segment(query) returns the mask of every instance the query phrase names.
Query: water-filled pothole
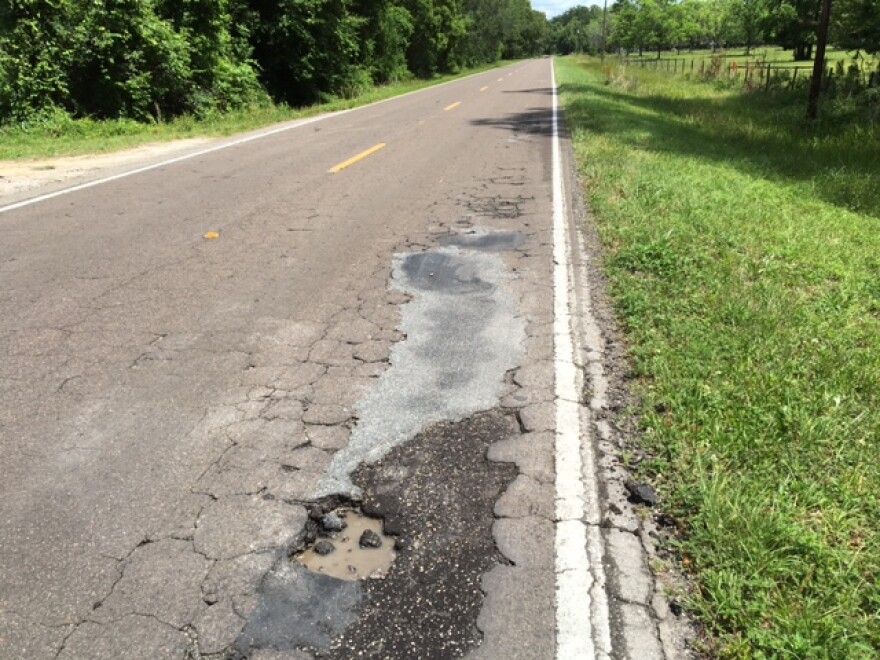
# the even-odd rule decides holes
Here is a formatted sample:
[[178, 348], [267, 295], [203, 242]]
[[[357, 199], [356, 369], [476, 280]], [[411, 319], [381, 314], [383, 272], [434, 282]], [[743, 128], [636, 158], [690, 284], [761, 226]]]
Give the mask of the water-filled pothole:
[[397, 555], [395, 548], [396, 540], [384, 533], [382, 520], [368, 517], [354, 508], [340, 508], [324, 514], [315, 523], [315, 530], [306, 548], [295, 556], [296, 560], [313, 572], [344, 580], [378, 579], [386, 577]]

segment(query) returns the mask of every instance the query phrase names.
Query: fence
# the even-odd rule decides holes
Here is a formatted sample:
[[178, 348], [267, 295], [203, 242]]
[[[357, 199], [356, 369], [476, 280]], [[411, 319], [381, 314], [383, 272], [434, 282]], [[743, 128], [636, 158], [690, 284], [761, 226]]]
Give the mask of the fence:
[[[648, 58], [624, 57], [627, 63], [654, 70], [666, 71], [673, 75], [681, 74], [698, 75], [704, 79], [722, 79], [734, 84], [741, 81], [743, 87], [753, 91], [761, 90], [768, 91], [773, 88], [792, 88], [810, 80], [813, 68], [813, 63], [787, 63], [745, 58], [741, 61], [717, 54], [708, 58]], [[842, 60], [826, 68], [823, 80], [824, 91], [843, 91], [847, 93], [857, 93], [880, 86], [880, 65], [853, 62], [847, 63]]]

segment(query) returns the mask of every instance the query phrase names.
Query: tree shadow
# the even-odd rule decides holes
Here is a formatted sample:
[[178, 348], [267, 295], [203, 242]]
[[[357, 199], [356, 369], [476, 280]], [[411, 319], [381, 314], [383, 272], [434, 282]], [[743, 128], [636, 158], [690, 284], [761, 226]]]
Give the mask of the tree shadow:
[[[475, 119], [470, 121], [470, 125], [505, 129], [517, 133], [551, 137], [553, 133], [553, 112], [551, 108], [530, 108], [523, 112], [506, 114], [502, 117]], [[560, 115], [560, 121], [558, 127], [560, 137], [569, 137], [568, 131]]]
[[502, 90], [502, 94], [538, 94], [553, 95], [553, 89], [548, 87], [545, 88], [534, 88], [530, 89], [510, 90]]
[[760, 99], [747, 95], [724, 98], [674, 98], [658, 95], [635, 95], [610, 87], [562, 84], [559, 93], [578, 95], [565, 108], [566, 123], [570, 129], [581, 129], [598, 134], [613, 135], [614, 139], [636, 149], [671, 153], [697, 159], [730, 165], [751, 176], [777, 182], [810, 182], [815, 192], [824, 200], [840, 207], [880, 218], [880, 148], [875, 133], [865, 132], [874, 139], [856, 140], [830, 126], [811, 128], [797, 115], [787, 99]]

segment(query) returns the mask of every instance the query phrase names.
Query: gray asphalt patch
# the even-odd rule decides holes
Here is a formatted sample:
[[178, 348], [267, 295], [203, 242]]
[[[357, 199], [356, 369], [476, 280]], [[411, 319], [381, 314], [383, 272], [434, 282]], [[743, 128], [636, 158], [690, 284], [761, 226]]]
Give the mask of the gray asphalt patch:
[[362, 593], [361, 582], [341, 580], [311, 572], [296, 561], [285, 561], [266, 576], [261, 586], [258, 605], [236, 643], [237, 650], [245, 655], [256, 649], [275, 649], [286, 650], [303, 647], [324, 648], [357, 619]]
[[383, 373], [376, 387], [354, 408], [359, 424], [353, 429], [348, 448], [337, 452], [315, 497], [337, 494], [357, 497], [361, 494], [349, 477], [360, 464], [375, 462], [431, 424], [464, 419], [477, 412], [492, 409], [498, 402], [505, 372], [518, 366], [523, 352], [524, 323], [504, 285], [510, 276], [499, 256], [447, 247], [428, 252], [395, 255], [392, 285], [398, 289], [413, 295], [413, 300], [403, 306], [400, 330], [408, 339], [394, 345], [390, 357], [391, 367]]
[[513, 251], [522, 246], [526, 238], [524, 234], [517, 232], [487, 231], [478, 230], [473, 232], [458, 234], [451, 234], [438, 237], [437, 242], [443, 246], [454, 246], [467, 249], [492, 252], [501, 251]]

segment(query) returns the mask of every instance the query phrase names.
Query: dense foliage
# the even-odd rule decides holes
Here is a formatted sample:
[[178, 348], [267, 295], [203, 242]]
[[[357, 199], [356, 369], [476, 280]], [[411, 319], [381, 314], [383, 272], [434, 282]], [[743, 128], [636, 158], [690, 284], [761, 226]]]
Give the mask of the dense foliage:
[[335, 96], [354, 96], [373, 84], [451, 71], [505, 57], [523, 57], [543, 52], [548, 24], [543, 14], [532, 10], [528, 0], [0, 0], [0, 121], [25, 121], [62, 111], [75, 117], [159, 119], [185, 113], [200, 115], [241, 107], [270, 98], [293, 105], [304, 105]]
[[[795, 60], [810, 60], [816, 39], [822, 0], [615, 0], [609, 7], [604, 34], [601, 7], [575, 7], [550, 21], [552, 49], [561, 54], [576, 52], [599, 53], [603, 47], [603, 33], [607, 49], [642, 53], [680, 48], [714, 48], [743, 46], [748, 50], [759, 44], [773, 44], [792, 50]], [[880, 51], [880, 0], [833, 0], [830, 45], [874, 54]]]

